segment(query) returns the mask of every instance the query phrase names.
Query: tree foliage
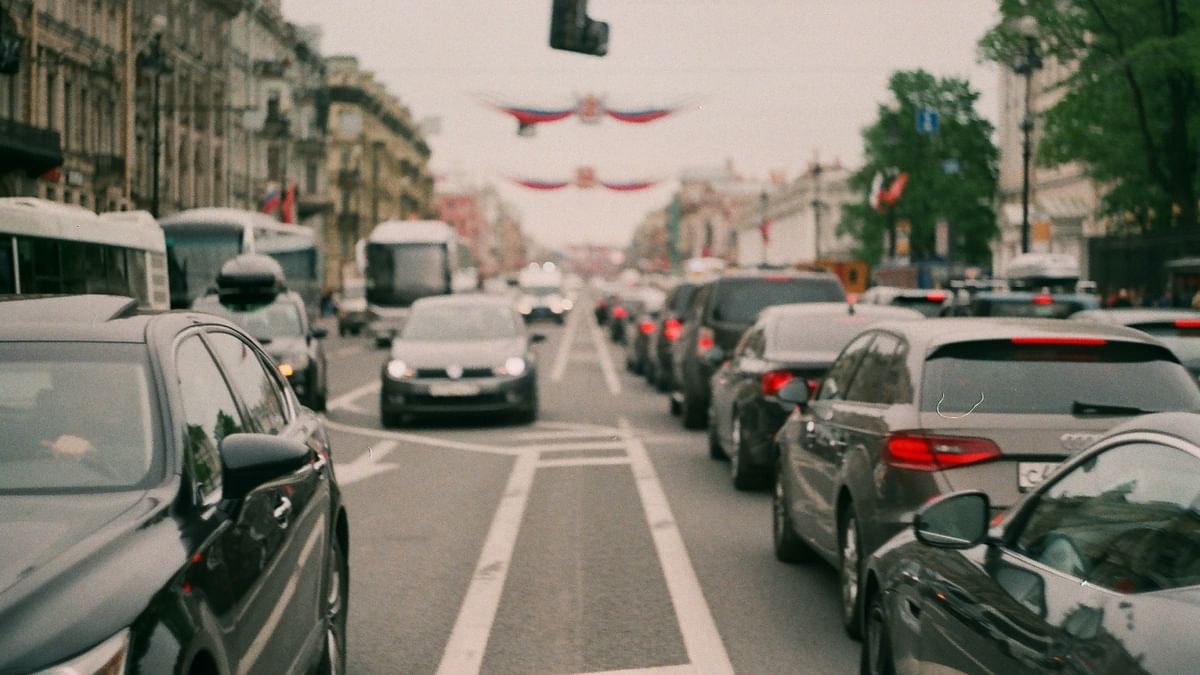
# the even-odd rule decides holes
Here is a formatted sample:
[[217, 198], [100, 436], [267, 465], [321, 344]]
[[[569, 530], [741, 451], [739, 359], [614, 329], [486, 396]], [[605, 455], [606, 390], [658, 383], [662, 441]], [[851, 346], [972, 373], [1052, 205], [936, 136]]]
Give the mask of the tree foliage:
[[1056, 62], [1068, 73], [1059, 84], [1063, 96], [1038, 119], [1044, 133], [1038, 152], [1038, 164], [1050, 166], [1071, 161], [1080, 161], [1105, 192], [1101, 209], [1121, 222], [1134, 221], [1147, 228], [1197, 227], [1197, 146], [1200, 105], [1196, 71], [1200, 66], [1200, 3], [1190, 0], [1001, 0], [1001, 22], [980, 41], [984, 56], [1010, 67], [1018, 61], [1026, 43], [1015, 21], [1027, 15], [1036, 21], [1036, 44], [1050, 65]]
[[[877, 120], [863, 131], [865, 165], [850, 178], [850, 186], [864, 198], [843, 208], [841, 229], [859, 242], [858, 256], [875, 264], [886, 254], [884, 234], [888, 231], [888, 214], [875, 211], [869, 204], [869, 190], [876, 175], [887, 176], [906, 171], [910, 176], [902, 197], [894, 208], [895, 219], [911, 221], [910, 248], [913, 259], [934, 259], [936, 222], [943, 219], [950, 224], [953, 258], [977, 265], [990, 261], [989, 243], [996, 233], [994, 205], [998, 166], [998, 152], [991, 139], [994, 127], [974, 110], [979, 96], [964, 79], [952, 78], [938, 79], [923, 70], [894, 72], [888, 85], [896, 104], [879, 106]], [[917, 114], [924, 109], [939, 113], [939, 132], [931, 134], [919, 133], [916, 123]]]

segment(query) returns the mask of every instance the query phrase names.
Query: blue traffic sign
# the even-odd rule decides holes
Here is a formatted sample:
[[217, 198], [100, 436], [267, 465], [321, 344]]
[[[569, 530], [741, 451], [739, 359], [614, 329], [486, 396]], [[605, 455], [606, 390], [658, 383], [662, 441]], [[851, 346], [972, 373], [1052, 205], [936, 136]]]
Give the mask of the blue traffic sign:
[[939, 115], [937, 111], [931, 110], [919, 110], [916, 114], [916, 128], [919, 133], [928, 134], [937, 133], [939, 126]]

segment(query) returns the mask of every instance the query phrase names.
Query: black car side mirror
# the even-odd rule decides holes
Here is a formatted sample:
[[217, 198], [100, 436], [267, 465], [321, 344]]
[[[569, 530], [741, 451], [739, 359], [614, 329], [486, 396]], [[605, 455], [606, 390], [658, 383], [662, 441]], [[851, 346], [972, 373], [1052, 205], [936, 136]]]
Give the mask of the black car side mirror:
[[714, 367], [720, 367], [728, 357], [725, 352], [721, 347], [713, 346], [704, 354], [704, 360], [710, 365]]
[[954, 549], [964, 549], [973, 547], [983, 542], [987, 537], [990, 515], [990, 503], [987, 494], [979, 491], [965, 491], [946, 495], [928, 504], [917, 513], [913, 525], [916, 538], [923, 543], [937, 548]]
[[328, 334], [328, 330], [324, 327], [314, 326], [311, 331], [313, 337], [318, 339], [322, 339], [326, 338]]
[[222, 440], [220, 450], [224, 465], [223, 493], [226, 498], [241, 498], [262, 484], [281, 478], [302, 468], [312, 456], [312, 451], [304, 443], [266, 434], [238, 433], [227, 436]]
[[536, 344], [545, 342], [547, 338], [544, 334], [538, 333], [533, 333], [529, 335], [529, 339], [531, 343]]

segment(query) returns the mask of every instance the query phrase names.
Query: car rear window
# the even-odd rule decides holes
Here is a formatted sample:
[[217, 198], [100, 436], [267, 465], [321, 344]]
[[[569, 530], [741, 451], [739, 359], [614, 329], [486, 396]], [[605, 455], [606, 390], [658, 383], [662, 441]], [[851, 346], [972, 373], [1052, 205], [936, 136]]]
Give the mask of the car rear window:
[[1164, 344], [1182, 361], [1186, 364], [1200, 361], [1200, 323], [1193, 320], [1187, 320], [1176, 322], [1158, 322], [1133, 324], [1129, 326], [1142, 331], [1157, 338]]
[[694, 295], [699, 288], [699, 285], [693, 284], [686, 284], [680, 286], [675, 293], [672, 300], [671, 309], [673, 313], [680, 314], [684, 313], [690, 304]]
[[893, 298], [889, 304], [901, 307], [909, 308], [919, 312], [927, 317], [935, 317], [939, 315], [945, 302], [946, 295], [918, 296], [906, 296], [903, 295]]
[[1070, 301], [1055, 300], [1048, 303], [1037, 303], [1030, 299], [1021, 299], [1003, 300], [997, 299], [977, 300], [972, 304], [971, 315], [977, 316], [1028, 318], [1043, 318], [1064, 319], [1075, 313], [1088, 308], [1081, 303]]
[[785, 304], [823, 302], [843, 302], [847, 299], [840, 282], [835, 279], [784, 277], [775, 278], [769, 277], [741, 279], [727, 279], [717, 282], [710, 316], [715, 321], [733, 323], [753, 323], [762, 309], [772, 306]]
[[991, 340], [950, 344], [937, 349], [925, 362], [921, 395], [921, 410], [955, 416], [970, 413], [1008, 413], [1078, 415], [1123, 415], [1159, 411], [1200, 411], [1200, 388], [1170, 353], [1157, 345], [1099, 341], [1095, 344], [1018, 344], [1011, 340]]

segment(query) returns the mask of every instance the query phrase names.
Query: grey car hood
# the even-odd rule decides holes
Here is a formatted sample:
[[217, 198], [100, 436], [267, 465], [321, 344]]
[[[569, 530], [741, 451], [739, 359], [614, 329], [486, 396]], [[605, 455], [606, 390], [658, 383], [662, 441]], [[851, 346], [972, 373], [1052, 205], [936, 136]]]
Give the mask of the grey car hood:
[[449, 365], [458, 365], [466, 368], [479, 367], [494, 367], [500, 365], [508, 358], [515, 356], [524, 356], [526, 352], [526, 341], [524, 336], [482, 340], [444, 341], [423, 341], [395, 340], [392, 347], [392, 358], [401, 360], [411, 368], [444, 368]]

